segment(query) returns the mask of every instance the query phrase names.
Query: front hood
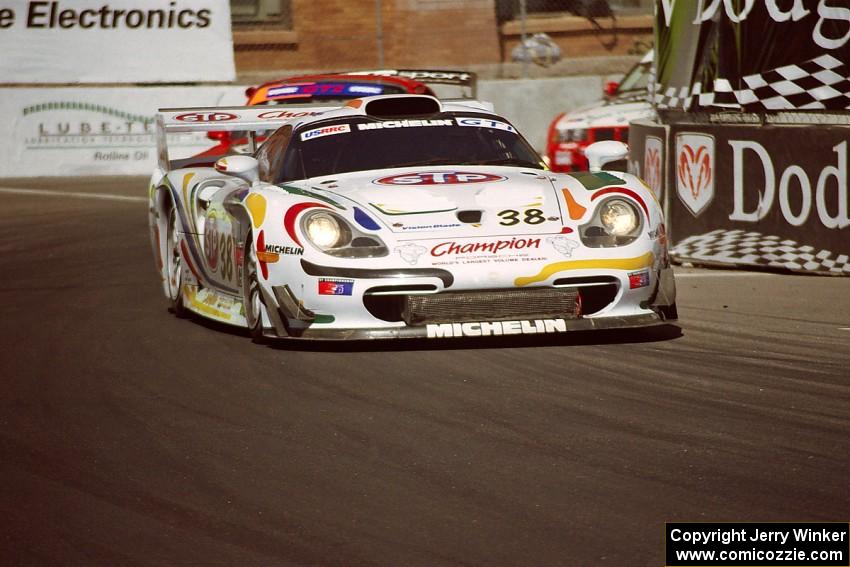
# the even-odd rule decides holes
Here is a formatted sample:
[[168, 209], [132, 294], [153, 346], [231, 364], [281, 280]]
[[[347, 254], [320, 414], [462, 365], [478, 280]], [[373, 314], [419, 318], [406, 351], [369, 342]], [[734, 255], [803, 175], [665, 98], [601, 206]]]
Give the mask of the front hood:
[[560, 207], [548, 171], [510, 167], [480, 166], [431, 166], [352, 173], [336, 176], [331, 180], [313, 180], [311, 187], [331, 192], [361, 209], [397, 234], [415, 234], [419, 237], [468, 236], [557, 232], [562, 228]]
[[559, 130], [625, 126], [632, 120], [650, 117], [652, 113], [652, 108], [649, 102], [643, 101], [595, 105], [579, 109], [573, 112], [568, 113], [561, 118], [556, 125]]

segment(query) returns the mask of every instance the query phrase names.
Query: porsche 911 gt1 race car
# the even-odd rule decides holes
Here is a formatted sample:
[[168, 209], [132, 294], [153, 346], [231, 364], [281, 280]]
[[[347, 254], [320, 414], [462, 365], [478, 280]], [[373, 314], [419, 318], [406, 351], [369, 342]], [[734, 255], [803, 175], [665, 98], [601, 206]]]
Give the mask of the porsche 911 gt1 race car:
[[[607, 141], [587, 149], [594, 171], [559, 175], [548, 171], [538, 155], [508, 121], [492, 112], [492, 105], [476, 101], [450, 102], [423, 95], [388, 95], [351, 100], [342, 106], [293, 108], [247, 107], [161, 110], [157, 115], [158, 165], [150, 182], [150, 231], [155, 259], [171, 309], [180, 317], [188, 312], [248, 329], [256, 341], [270, 336], [312, 339], [445, 338], [563, 333], [575, 330], [646, 326], [676, 318], [675, 284], [669, 262], [663, 215], [653, 193], [639, 180], [629, 174], [599, 170], [605, 162], [625, 158], [626, 145]], [[174, 159], [168, 145], [168, 134], [219, 129], [253, 132], [275, 130], [253, 155], [231, 155], [218, 159], [212, 167]]]

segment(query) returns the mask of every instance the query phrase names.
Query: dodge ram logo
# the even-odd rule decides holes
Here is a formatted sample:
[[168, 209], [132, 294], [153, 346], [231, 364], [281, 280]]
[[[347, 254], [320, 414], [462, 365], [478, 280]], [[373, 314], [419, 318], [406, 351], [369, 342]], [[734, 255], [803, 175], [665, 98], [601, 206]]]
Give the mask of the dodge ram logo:
[[192, 113], [182, 114], [175, 117], [176, 120], [187, 122], [219, 122], [233, 120], [238, 118], [238, 116], [234, 114], [223, 112], [194, 112]]
[[420, 172], [400, 174], [381, 178], [374, 181], [374, 183], [384, 185], [429, 185], [452, 184], [461, 184], [504, 181], [505, 177], [484, 173], [456, 171], [435, 171], [431, 172]]
[[696, 218], [710, 203], [714, 195], [714, 138], [708, 135], [693, 133], [679, 133], [676, 138], [676, 156], [677, 190], [679, 198]]

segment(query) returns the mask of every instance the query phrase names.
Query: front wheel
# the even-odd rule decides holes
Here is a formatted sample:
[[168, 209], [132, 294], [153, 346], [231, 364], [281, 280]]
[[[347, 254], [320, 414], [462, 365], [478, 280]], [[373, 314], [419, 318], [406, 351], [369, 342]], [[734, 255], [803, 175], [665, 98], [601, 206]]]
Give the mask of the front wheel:
[[183, 301], [184, 274], [179, 242], [176, 207], [172, 206], [168, 214], [168, 223], [166, 237], [166, 256], [165, 260], [166, 274], [165, 290], [169, 300], [169, 310], [179, 318], [185, 318], [188, 313]]
[[258, 262], [252, 236], [248, 234], [243, 251], [243, 263], [242, 296], [245, 315], [250, 335], [254, 343], [266, 342], [263, 333], [263, 312], [265, 308], [262, 298], [257, 271]]

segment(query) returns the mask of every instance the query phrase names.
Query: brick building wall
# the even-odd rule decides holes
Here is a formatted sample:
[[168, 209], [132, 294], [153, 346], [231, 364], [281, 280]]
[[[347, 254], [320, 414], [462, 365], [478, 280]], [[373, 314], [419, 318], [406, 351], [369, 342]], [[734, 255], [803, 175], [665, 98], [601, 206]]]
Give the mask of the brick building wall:
[[344, 69], [377, 67], [380, 62], [379, 44], [383, 45], [383, 67], [462, 67], [499, 62], [501, 50], [493, 0], [381, 0], [382, 43], [379, 39], [376, 12], [376, 2], [363, 0], [292, 0], [292, 30], [266, 26], [234, 26], [235, 61], [239, 73], [272, 69]]

